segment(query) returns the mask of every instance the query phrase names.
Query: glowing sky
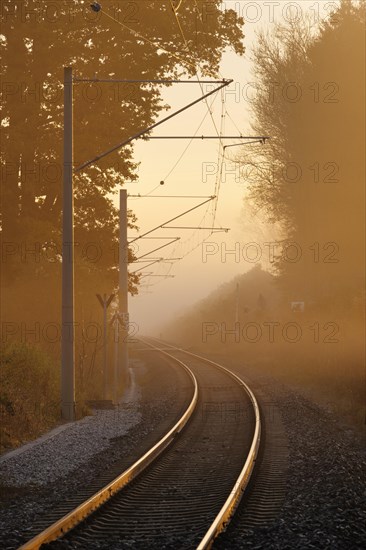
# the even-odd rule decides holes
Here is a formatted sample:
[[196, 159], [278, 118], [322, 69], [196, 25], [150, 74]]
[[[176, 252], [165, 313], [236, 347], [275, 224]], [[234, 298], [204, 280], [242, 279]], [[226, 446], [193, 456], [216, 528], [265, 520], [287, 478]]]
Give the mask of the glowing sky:
[[[130, 318], [140, 326], [140, 332], [158, 332], [160, 324], [168, 321], [221, 284], [253, 267], [255, 248], [244, 258], [242, 253], [240, 260], [228, 252], [238, 246], [242, 250], [248, 242], [257, 242], [259, 251], [264, 250], [263, 243], [278, 238], [278, 232], [258, 217], [252, 217], [244, 200], [246, 189], [245, 180], [239, 178], [239, 167], [227, 158], [225, 163], [221, 185], [215, 226], [230, 227], [230, 233], [217, 233], [208, 238], [208, 242], [217, 244], [199, 246], [181, 261], [175, 262], [170, 272], [175, 277], [166, 279], [155, 277], [142, 279], [155, 286], [141, 288], [139, 296], [129, 299]], [[315, 23], [329, 14], [340, 2], [306, 1], [295, 2], [271, 1], [232, 1], [223, 3], [229, 8], [234, 9], [247, 20], [244, 27], [246, 52], [245, 57], [239, 57], [231, 51], [225, 53], [221, 66], [221, 76], [235, 80], [230, 86], [224, 89], [225, 108], [228, 114], [224, 120], [224, 135], [238, 135], [238, 129], [245, 135], [250, 134], [250, 99], [254, 94], [251, 58], [251, 49], [260, 28], [271, 30], [276, 23], [307, 13]], [[145, 195], [158, 186], [153, 195], [213, 195], [215, 184], [219, 144], [218, 140], [193, 141], [176, 168], [167, 176], [188, 144], [188, 140], [149, 140], [135, 142], [135, 159], [140, 162], [139, 181], [127, 184], [128, 193]], [[128, 206], [136, 213], [141, 234], [199, 203], [204, 199], [130, 198]], [[216, 135], [211, 117], [207, 113], [207, 106], [203, 102], [159, 127], [153, 135], [193, 135], [204, 117], [207, 115], [197, 135]], [[170, 113], [200, 96], [201, 90], [197, 84], [175, 85], [164, 92], [164, 100], [172, 107]], [[173, 225], [195, 226], [200, 223], [205, 212], [205, 206], [176, 221]], [[180, 236], [182, 241], [187, 241], [194, 232], [187, 230], [159, 229], [154, 236]], [[222, 100], [219, 92], [212, 106], [212, 115], [219, 129], [221, 120]], [[140, 239], [136, 252], [140, 255], [164, 242]], [[183, 248], [172, 245], [151, 256], [179, 257]], [[167, 264], [160, 264], [147, 269], [157, 275], [167, 272]], [[233, 147], [228, 154], [230, 158], [241, 149]], [[268, 254], [258, 259], [265, 267]], [[184, 252], [193, 246], [193, 241], [186, 244]], [[130, 232], [130, 238], [137, 236], [137, 232]], [[205, 252], [212, 252], [203, 262]], [[129, 266], [131, 271], [142, 265]], [[165, 181], [164, 187], [158, 184], [161, 180]], [[206, 224], [211, 225], [209, 217]]]

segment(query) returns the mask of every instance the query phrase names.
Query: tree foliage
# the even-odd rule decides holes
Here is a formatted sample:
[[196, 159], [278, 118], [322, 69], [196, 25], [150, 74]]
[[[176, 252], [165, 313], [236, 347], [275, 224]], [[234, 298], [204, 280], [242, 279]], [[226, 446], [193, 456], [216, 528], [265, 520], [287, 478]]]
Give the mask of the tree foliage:
[[[2, 1], [3, 30], [1, 46], [4, 71], [3, 147], [2, 160], [4, 165], [2, 224], [3, 233], [15, 241], [27, 235], [37, 239], [40, 232], [55, 240], [60, 233], [62, 164], [63, 66], [73, 66], [76, 78], [150, 79], [173, 78], [185, 72], [192, 74], [197, 70], [210, 75], [216, 75], [223, 50], [230, 44], [239, 53], [243, 53], [241, 23], [231, 11], [230, 26], [226, 26], [225, 14], [219, 10], [219, 2], [211, 2], [209, 13], [204, 2], [183, 2], [179, 12], [181, 25], [189, 41], [187, 47], [183, 41], [169, 2], [102, 2], [103, 11], [96, 13], [90, 10], [89, 3], [79, 1], [39, 2], [32, 0], [17, 2]], [[80, 82], [75, 84], [75, 112], [74, 153], [76, 166], [151, 124], [165, 106], [161, 100], [161, 86], [120, 83], [101, 84]], [[89, 239], [94, 230], [111, 240], [116, 224], [116, 212], [107, 194], [115, 192], [124, 181], [137, 179], [132, 145], [108, 157], [75, 178], [76, 231], [78, 237]], [[160, 44], [164, 50], [159, 50], [154, 43]]]
[[[177, 13], [187, 44], [183, 40], [170, 1], [157, 2], [103, 1], [100, 13], [94, 13], [87, 2], [76, 0], [67, 1], [3, 0], [2, 5], [3, 28], [1, 38], [2, 62], [4, 69], [2, 123], [2, 210], [1, 229], [4, 242], [54, 243], [60, 251], [62, 186], [63, 100], [63, 66], [72, 66], [76, 78], [135, 79], [176, 78], [184, 74], [216, 75], [222, 54], [228, 45], [242, 55], [242, 22], [232, 10], [222, 12], [219, 2], [186, 1], [181, 4]], [[127, 83], [95, 83], [75, 82], [74, 87], [74, 160], [76, 166], [152, 124], [161, 111], [167, 108], [161, 98], [162, 85]], [[116, 282], [114, 248], [117, 240], [118, 216], [111, 198], [125, 182], [138, 179], [137, 166], [133, 159], [133, 145], [123, 148], [75, 176], [75, 241], [84, 243], [96, 242], [104, 252], [97, 265], [90, 265], [76, 247], [77, 267], [86, 273], [102, 272], [110, 290]], [[3, 272], [4, 282], [13, 284], [17, 277], [31, 277], [32, 266], [13, 261], [9, 252], [7, 267]], [[42, 265], [43, 271], [49, 273], [60, 264], [58, 260], [55, 265]], [[33, 265], [36, 278], [41, 275], [40, 265]], [[135, 221], [130, 213], [131, 224]]]
[[272, 136], [270, 142], [258, 155], [248, 154], [242, 156], [241, 161], [247, 168], [252, 200], [257, 208], [265, 210], [270, 221], [281, 222], [284, 234], [283, 247], [296, 242], [287, 255], [277, 254], [277, 267], [288, 296], [292, 300], [303, 299], [312, 302], [335, 301], [345, 306], [360, 298], [363, 277], [364, 223], [363, 205], [364, 201], [365, 129], [364, 83], [365, 69], [364, 26], [365, 5], [346, 2], [317, 30], [308, 19], [277, 26], [273, 33], [260, 33], [254, 52], [257, 93], [252, 103], [254, 115], [253, 128], [256, 134]]
[[[22, 323], [27, 329], [40, 322], [43, 327], [48, 323], [60, 323], [63, 142], [63, 68], [71, 65], [77, 79], [120, 79], [138, 80], [171, 79], [189, 75], [217, 76], [220, 60], [225, 49], [230, 46], [239, 54], [244, 54], [242, 23], [234, 11], [222, 9], [220, 1], [185, 0], [178, 5], [170, 0], [146, 2], [123, 0], [101, 0], [102, 10], [97, 13], [90, 10], [90, 1], [74, 0], [2, 0], [1, 5], [2, 28], [0, 38], [3, 71], [2, 92], [1, 210], [2, 268], [2, 290], [6, 291], [2, 309], [3, 320], [16, 323], [12, 336], [22, 339]], [[74, 176], [76, 320], [79, 324], [100, 319], [101, 311], [95, 293], [112, 293], [118, 283], [118, 213], [112, 198], [126, 182], [138, 180], [138, 166], [134, 159], [132, 143]], [[163, 84], [113, 83], [79, 82], [74, 82], [74, 165], [79, 165], [152, 124], [167, 107], [162, 99]], [[129, 292], [137, 292], [138, 275], [130, 275]], [[59, 357], [59, 339], [54, 339], [53, 354]], [[137, 220], [130, 210], [129, 227], [136, 226]], [[183, 40], [176, 16], [184, 35]]]

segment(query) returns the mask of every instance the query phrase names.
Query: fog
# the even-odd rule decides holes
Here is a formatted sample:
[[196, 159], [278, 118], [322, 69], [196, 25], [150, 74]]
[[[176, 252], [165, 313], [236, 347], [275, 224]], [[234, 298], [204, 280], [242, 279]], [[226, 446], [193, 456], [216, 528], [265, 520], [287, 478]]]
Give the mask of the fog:
[[[109, 358], [113, 356], [112, 315], [118, 311], [118, 194], [121, 187], [128, 191], [130, 257], [129, 306], [131, 333], [160, 336], [206, 352], [242, 357], [317, 393], [328, 381], [332, 399], [351, 404], [351, 418], [359, 423], [363, 415], [359, 390], [363, 385], [365, 280], [364, 203], [365, 128], [363, 2], [262, 2], [224, 2], [221, 7], [234, 10], [230, 26], [225, 25], [218, 7], [214, 22], [201, 29], [202, 44], [195, 42], [205, 80], [213, 81], [216, 63], [221, 68], [215, 79], [233, 79], [233, 83], [152, 131], [151, 138], [167, 136], [171, 139], [141, 139], [99, 161], [74, 176], [75, 302], [75, 339], [76, 393], [81, 415], [86, 399], [100, 397], [103, 349], [103, 312], [95, 294], [112, 296], [108, 317]], [[2, 244], [2, 343], [8, 375], [4, 403], [24, 403], [26, 390], [19, 393], [17, 382], [25, 365], [29, 364], [30, 380], [44, 380], [38, 394], [58, 395], [61, 331], [62, 199], [62, 69], [71, 64], [75, 75], [91, 79], [98, 65], [99, 76], [141, 79], [141, 59], [148, 80], [165, 77], [183, 79], [187, 72], [192, 83], [135, 87], [133, 97], [116, 98], [113, 87], [98, 89], [94, 97], [75, 81], [74, 118], [74, 161], [77, 166], [211, 91], [213, 84], [197, 84], [192, 69], [192, 57], [162, 4], [144, 3], [139, 29], [151, 31], [151, 10], [161, 10], [156, 36], [165, 36], [168, 55], [154, 45], [103, 22], [90, 39], [90, 22], [80, 17], [72, 20], [8, 26], [0, 37], [5, 59], [7, 101], [2, 126], [4, 137], [1, 232]], [[198, 23], [188, 8], [182, 14], [188, 30]], [[269, 136], [265, 141], [246, 144], [238, 136]], [[84, 337], [90, 327], [98, 333], [95, 339]], [[190, 139], [194, 136], [212, 136], [216, 139]], [[83, 5], [74, 6], [81, 16]], [[149, 239], [138, 238], [149, 231]], [[41, 98], [41, 89], [50, 93]]]

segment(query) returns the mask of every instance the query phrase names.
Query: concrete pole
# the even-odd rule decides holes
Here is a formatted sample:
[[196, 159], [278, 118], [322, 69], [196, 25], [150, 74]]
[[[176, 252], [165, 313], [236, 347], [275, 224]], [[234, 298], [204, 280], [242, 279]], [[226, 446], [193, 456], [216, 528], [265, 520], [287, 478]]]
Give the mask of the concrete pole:
[[107, 400], [108, 384], [107, 361], [107, 297], [104, 293], [103, 300], [103, 398]]
[[61, 413], [63, 420], [75, 420], [75, 390], [74, 359], [75, 355], [74, 344], [74, 332], [75, 328], [74, 321], [74, 256], [73, 209], [73, 112], [72, 67], [64, 68], [64, 161], [63, 184], [63, 230], [62, 239], [63, 243], [62, 250], [62, 313], [61, 362], [62, 366], [61, 379]]
[[[128, 252], [127, 229], [127, 191], [124, 189], [120, 189], [120, 210], [119, 227], [120, 231], [119, 240], [119, 313], [122, 319], [124, 319], [126, 325], [128, 322]], [[121, 326], [119, 344], [119, 380], [124, 380], [127, 384], [128, 376], [128, 326], [122, 327]]]
[[115, 315], [116, 315], [114, 323], [114, 379], [113, 400], [114, 404], [118, 404], [118, 338], [119, 328], [118, 311], [116, 311]]

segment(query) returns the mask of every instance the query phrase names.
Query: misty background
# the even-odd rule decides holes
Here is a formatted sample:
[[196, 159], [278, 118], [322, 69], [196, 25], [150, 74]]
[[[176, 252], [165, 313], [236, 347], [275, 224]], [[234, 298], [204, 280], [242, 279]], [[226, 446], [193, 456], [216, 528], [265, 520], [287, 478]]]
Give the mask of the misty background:
[[[3, 29], [0, 37], [4, 71], [2, 126], [1, 244], [2, 248], [1, 280], [2, 380], [0, 403], [4, 421], [1, 434], [3, 448], [15, 445], [54, 424], [59, 418], [61, 308], [62, 96], [63, 67], [71, 64], [77, 77], [195, 79], [196, 70], [206, 79], [232, 78], [234, 83], [202, 103], [160, 127], [153, 135], [236, 135], [271, 136], [267, 143], [222, 149], [241, 141], [208, 140], [139, 140], [75, 176], [75, 235], [76, 393], [78, 417], [88, 413], [87, 400], [101, 397], [103, 342], [101, 335], [102, 311], [95, 294], [115, 294], [118, 283], [118, 193], [121, 186], [127, 189], [129, 196], [129, 238], [134, 238], [199, 204], [202, 198], [156, 198], [151, 195], [219, 196], [175, 222], [174, 226], [200, 226], [201, 230], [159, 229], [155, 236], [181, 237], [179, 241], [151, 255], [166, 259], [141, 273], [131, 273], [143, 265], [133, 262], [163, 241], [138, 240], [130, 246], [129, 317], [139, 333], [150, 333], [207, 353], [236, 357], [310, 391], [358, 427], [364, 425], [364, 280], [365, 52], [364, 28], [365, 7], [363, 2], [210, 2], [210, 17], [205, 2], [182, 2], [178, 15], [184, 37], [168, 2], [120, 3], [116, 13], [111, 2], [102, 2], [106, 13], [94, 18], [85, 2], [60, 3], [32, 19], [26, 9], [39, 9], [39, 3], [27, 0], [19, 12], [10, 1], [3, 1]], [[75, 162], [76, 166], [201, 96], [207, 85], [185, 84], [132, 87], [76, 84], [74, 112]], [[108, 355], [112, 371], [113, 335], [109, 330]], [[230, 232], [211, 232], [214, 228], [230, 228]], [[109, 315], [119, 306], [113, 301]]]

